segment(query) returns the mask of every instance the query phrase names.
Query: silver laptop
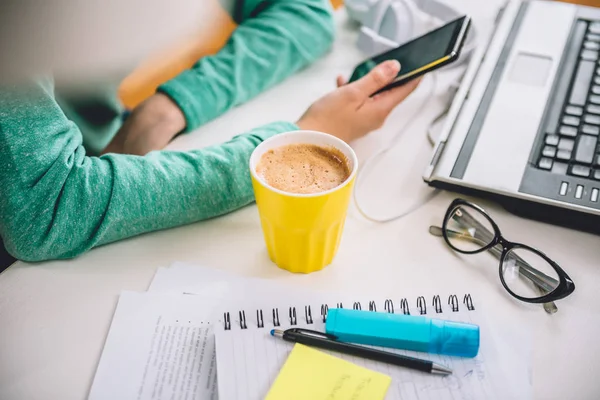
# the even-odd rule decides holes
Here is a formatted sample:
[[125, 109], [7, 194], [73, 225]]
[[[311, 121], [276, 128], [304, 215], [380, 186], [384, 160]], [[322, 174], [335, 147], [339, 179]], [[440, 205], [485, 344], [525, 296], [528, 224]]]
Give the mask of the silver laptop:
[[473, 54], [461, 86], [452, 104], [429, 166], [424, 173], [424, 180], [432, 186], [495, 199], [510, 211], [528, 217], [600, 234], [600, 9], [569, 4], [556, 1], [509, 1], [498, 16], [493, 33]]

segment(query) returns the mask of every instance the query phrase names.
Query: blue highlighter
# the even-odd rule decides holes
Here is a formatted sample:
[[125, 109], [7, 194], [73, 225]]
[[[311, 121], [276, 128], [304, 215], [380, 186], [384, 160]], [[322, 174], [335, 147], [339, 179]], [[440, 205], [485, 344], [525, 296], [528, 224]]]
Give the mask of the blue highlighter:
[[478, 353], [480, 341], [480, 331], [477, 325], [418, 316], [336, 308], [328, 310], [326, 322], [326, 333], [336, 336], [337, 341], [387, 347], [453, 356], [468, 357], [475, 357]]

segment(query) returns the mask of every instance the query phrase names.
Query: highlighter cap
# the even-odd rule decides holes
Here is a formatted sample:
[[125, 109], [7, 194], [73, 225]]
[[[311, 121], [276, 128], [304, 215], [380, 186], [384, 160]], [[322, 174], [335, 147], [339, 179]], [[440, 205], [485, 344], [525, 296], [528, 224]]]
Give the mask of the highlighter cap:
[[478, 352], [480, 344], [480, 333], [479, 326], [451, 321], [432, 319], [431, 321], [432, 327], [431, 331], [432, 337], [430, 344], [430, 352], [433, 353], [464, 357], [475, 357]]

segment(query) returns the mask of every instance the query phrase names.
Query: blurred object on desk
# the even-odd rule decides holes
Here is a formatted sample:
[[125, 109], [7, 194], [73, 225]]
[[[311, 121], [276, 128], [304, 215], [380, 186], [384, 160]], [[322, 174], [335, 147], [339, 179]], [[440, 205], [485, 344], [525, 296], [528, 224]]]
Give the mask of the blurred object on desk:
[[120, 81], [148, 56], [194, 35], [200, 30], [209, 31], [214, 22], [205, 3], [192, 0], [158, 1], [130, 0], [115, 2], [93, 0], [82, 2], [67, 0], [52, 0], [40, 2], [31, 0], [11, 0], [2, 3], [0, 17], [0, 79], [4, 82], [19, 82], [35, 75], [51, 72], [57, 82], [63, 81], [78, 89], [85, 83], [102, 83]]
[[197, 61], [203, 57], [217, 53], [225, 44], [237, 27], [237, 25], [229, 14], [213, 1], [208, 3], [213, 20], [210, 33], [204, 31], [203, 35], [201, 32], [153, 55], [144, 61], [123, 80], [119, 86], [118, 95], [125, 108], [132, 109], [144, 100], [154, 94], [158, 86], [176, 76], [185, 70], [191, 68]]
[[[213, 17], [210, 35], [196, 35], [155, 54], [144, 61], [121, 82], [119, 89], [119, 98], [126, 108], [131, 109], [153, 94], [158, 86], [176, 76], [185, 70], [191, 68], [200, 58], [215, 54], [226, 44], [232, 34], [238, 26], [229, 13], [213, 0], [207, 4], [211, 8], [210, 13]], [[332, 7], [336, 9], [342, 6], [344, 0], [331, 0]]]
[[600, 0], [555, 0], [557, 1], [561, 1], [563, 2], [587, 6], [600, 7]]

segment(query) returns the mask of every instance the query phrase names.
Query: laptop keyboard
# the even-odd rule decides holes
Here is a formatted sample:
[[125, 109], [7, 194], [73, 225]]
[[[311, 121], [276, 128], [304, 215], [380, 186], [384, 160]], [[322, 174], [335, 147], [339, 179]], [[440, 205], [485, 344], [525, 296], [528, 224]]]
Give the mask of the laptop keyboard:
[[538, 159], [537, 168], [544, 170], [548, 170], [554, 173], [592, 179], [600, 181], [600, 62], [600, 21], [590, 23], [587, 28], [585, 39], [580, 50], [576, 71], [560, 117], [560, 123], [557, 134], [546, 134]]

